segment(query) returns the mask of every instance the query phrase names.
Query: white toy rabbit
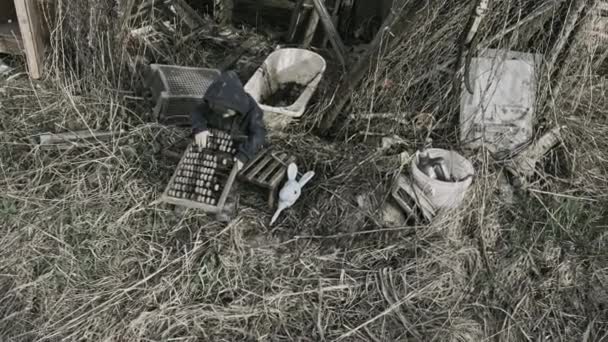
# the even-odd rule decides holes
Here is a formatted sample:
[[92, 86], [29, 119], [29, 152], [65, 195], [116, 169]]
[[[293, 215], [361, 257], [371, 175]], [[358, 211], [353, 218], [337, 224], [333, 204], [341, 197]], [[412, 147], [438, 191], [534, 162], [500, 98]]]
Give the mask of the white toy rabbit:
[[298, 169], [296, 163], [290, 163], [287, 170], [288, 179], [282, 188], [279, 193], [279, 198], [278, 207], [270, 222], [271, 226], [275, 222], [279, 215], [283, 210], [293, 206], [301, 194], [301, 189], [309, 180], [313, 178], [315, 174], [314, 171], [309, 171], [302, 176], [299, 181], [296, 178], [298, 173]]

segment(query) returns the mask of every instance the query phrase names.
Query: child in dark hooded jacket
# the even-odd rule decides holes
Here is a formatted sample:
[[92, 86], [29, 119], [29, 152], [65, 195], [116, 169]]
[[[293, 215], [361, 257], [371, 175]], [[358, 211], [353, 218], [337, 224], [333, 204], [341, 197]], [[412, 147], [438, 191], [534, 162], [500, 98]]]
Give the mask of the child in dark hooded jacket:
[[267, 133], [263, 118], [263, 112], [252, 97], [246, 93], [236, 73], [232, 71], [222, 73], [209, 87], [204, 96], [203, 101], [191, 114], [193, 133], [197, 144], [202, 147], [206, 146], [209, 133], [207, 129], [219, 129], [234, 135], [246, 136], [247, 140], [237, 147], [236, 161], [240, 168], [255, 156], [265, 142]]

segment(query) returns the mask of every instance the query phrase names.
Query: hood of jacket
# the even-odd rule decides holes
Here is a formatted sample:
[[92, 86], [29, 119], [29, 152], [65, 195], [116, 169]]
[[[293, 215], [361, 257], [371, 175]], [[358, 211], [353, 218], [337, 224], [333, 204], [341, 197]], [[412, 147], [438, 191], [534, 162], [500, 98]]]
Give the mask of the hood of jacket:
[[237, 75], [234, 71], [225, 71], [210, 85], [204, 96], [204, 100], [211, 105], [218, 104], [224, 107], [234, 110], [242, 115], [247, 114], [250, 109], [250, 102], [249, 95], [245, 92], [242, 84]]

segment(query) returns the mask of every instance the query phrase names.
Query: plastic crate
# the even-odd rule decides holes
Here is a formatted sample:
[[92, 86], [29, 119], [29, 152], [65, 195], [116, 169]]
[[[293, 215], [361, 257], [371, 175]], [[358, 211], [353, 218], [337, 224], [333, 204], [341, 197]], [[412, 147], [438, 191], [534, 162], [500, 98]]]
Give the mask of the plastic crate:
[[152, 64], [150, 67], [150, 74], [146, 81], [147, 86], [150, 90], [152, 95], [152, 99], [156, 104], [154, 110], [154, 114], [158, 120], [162, 122], [172, 118], [184, 118], [189, 123], [189, 115], [202, 101], [205, 93], [213, 81], [220, 75], [220, 71], [215, 69], [188, 67], [169, 65]]

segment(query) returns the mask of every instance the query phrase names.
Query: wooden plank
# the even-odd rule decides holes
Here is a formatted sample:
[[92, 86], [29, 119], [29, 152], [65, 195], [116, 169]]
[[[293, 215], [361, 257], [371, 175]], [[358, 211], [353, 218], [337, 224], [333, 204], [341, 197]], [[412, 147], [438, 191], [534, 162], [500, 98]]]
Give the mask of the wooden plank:
[[42, 20], [36, 0], [14, 0], [15, 7], [20, 28], [23, 45], [25, 49], [30, 77], [37, 79], [41, 77], [43, 68], [44, 54], [44, 46], [43, 37]]
[[304, 48], [308, 48], [310, 45], [313, 39], [319, 23], [320, 17], [317, 12], [318, 11], [312, 11], [311, 16], [310, 14], [309, 22], [304, 35], [301, 46]]
[[107, 141], [125, 132], [120, 131], [100, 132], [96, 131], [82, 130], [80, 131], [69, 132], [61, 133], [44, 133], [39, 136], [39, 140], [41, 145], [50, 144], [54, 144], [67, 143], [80, 140]]
[[324, 27], [328, 37], [337, 56], [343, 66], [346, 67], [346, 59], [347, 51], [345, 46], [341, 38], [332, 21], [331, 17], [326, 8], [322, 0], [313, 0], [314, 5], [315, 9], [319, 16]]
[[259, 186], [264, 186], [266, 185], [256, 180], [256, 176], [267, 164], [273, 160], [271, 156], [267, 155], [260, 161], [257, 164], [251, 171], [247, 173], [247, 177], [251, 182], [261, 185]]
[[20, 34], [19, 26], [17, 22], [0, 24], [0, 52], [4, 53], [13, 54], [21, 54], [22, 42]]
[[224, 206], [233, 184], [239, 170], [238, 170], [236, 163], [233, 167], [231, 172], [225, 185], [224, 184], [224, 188], [217, 205], [218, 209], [218, 212], [222, 210]]
[[160, 202], [163, 202], [175, 205], [182, 206], [195, 209], [200, 209], [208, 213], [216, 213], [220, 212], [221, 207], [211, 206], [206, 204], [193, 201], [189, 200], [172, 197], [163, 195]]
[[[337, 27], [339, 20], [338, 21], [339, 15], [339, 10], [342, 4], [342, 0], [335, 0], [334, 6], [332, 10], [331, 18], [334, 25], [335, 26]], [[330, 38], [326, 35], [323, 39], [323, 41], [321, 45], [321, 47], [325, 48], [327, 46], [329, 39]]]

